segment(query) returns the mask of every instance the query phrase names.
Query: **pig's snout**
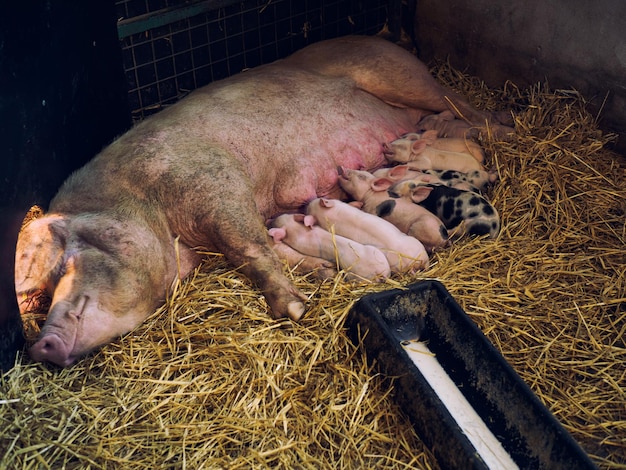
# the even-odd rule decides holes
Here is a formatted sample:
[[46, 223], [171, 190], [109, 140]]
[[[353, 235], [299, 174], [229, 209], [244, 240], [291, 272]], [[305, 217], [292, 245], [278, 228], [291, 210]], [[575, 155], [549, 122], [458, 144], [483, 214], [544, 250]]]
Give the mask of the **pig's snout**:
[[71, 365], [76, 359], [70, 355], [71, 352], [65, 342], [57, 334], [51, 333], [46, 333], [29, 349], [30, 356], [36, 361], [48, 361], [63, 367]]

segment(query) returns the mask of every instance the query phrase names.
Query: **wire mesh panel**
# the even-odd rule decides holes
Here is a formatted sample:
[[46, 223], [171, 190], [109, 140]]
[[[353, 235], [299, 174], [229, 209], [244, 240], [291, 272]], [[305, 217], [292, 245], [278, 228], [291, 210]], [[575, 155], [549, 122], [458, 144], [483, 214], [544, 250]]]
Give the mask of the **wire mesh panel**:
[[350, 34], [374, 34], [384, 26], [387, 18], [387, 0], [255, 0], [240, 2], [221, 0], [194, 2], [178, 0], [121, 0], [116, 3], [119, 20], [118, 31], [122, 45], [124, 63], [129, 87], [129, 101], [134, 118], [140, 118], [176, 101], [193, 89], [252, 67], [284, 57], [308, 44], [324, 39]]

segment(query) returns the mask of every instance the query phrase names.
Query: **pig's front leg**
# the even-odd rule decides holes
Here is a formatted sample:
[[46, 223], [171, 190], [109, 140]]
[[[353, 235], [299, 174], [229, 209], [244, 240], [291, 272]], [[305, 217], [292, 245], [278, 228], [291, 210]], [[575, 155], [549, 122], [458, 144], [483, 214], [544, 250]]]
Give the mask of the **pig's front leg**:
[[179, 232], [184, 242], [190, 246], [200, 246], [211, 247], [224, 254], [227, 260], [233, 265], [240, 268], [243, 273], [256, 283], [265, 296], [275, 318], [288, 317], [297, 321], [304, 313], [306, 299], [287, 278], [283, 272], [283, 266], [277, 255], [270, 246], [266, 228], [254, 199], [253, 185], [240, 164], [225, 152], [209, 149], [210, 158], [205, 156], [201, 162], [190, 156], [188, 163], [190, 167], [197, 163], [196, 168], [178, 169], [177, 182], [183, 190], [184, 208], [173, 206], [174, 218], [183, 216], [182, 228]]

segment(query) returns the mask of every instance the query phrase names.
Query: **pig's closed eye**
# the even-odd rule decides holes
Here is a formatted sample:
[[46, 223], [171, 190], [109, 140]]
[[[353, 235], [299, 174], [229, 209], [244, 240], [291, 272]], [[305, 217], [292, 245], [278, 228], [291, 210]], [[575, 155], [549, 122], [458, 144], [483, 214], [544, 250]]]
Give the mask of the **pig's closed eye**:
[[76, 259], [74, 255], [70, 255], [66, 254], [61, 260], [55, 267], [52, 272], [52, 280], [55, 284], [59, 282], [59, 280], [70, 272], [74, 270]]
[[114, 254], [114, 250], [112, 248], [116, 246], [109, 240], [107, 244], [107, 241], [101, 234], [100, 234], [87, 231], [80, 233], [80, 241], [83, 248], [87, 248], [91, 247], [108, 254]]

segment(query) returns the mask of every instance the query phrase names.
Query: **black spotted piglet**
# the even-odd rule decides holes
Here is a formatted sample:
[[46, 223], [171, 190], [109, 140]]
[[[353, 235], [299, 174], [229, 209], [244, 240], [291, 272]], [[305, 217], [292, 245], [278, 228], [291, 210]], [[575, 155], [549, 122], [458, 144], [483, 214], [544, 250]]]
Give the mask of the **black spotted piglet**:
[[488, 235], [492, 238], [497, 237], [500, 229], [499, 215], [495, 208], [482, 196], [476, 192], [460, 190], [456, 188], [440, 185], [429, 185], [434, 188], [426, 198], [420, 197], [421, 192], [417, 191], [420, 184], [410, 180], [405, 180], [394, 184], [388, 191], [389, 195], [395, 198], [408, 197], [434, 214], [442, 221], [453, 237], [459, 237], [465, 234], [474, 235]]

